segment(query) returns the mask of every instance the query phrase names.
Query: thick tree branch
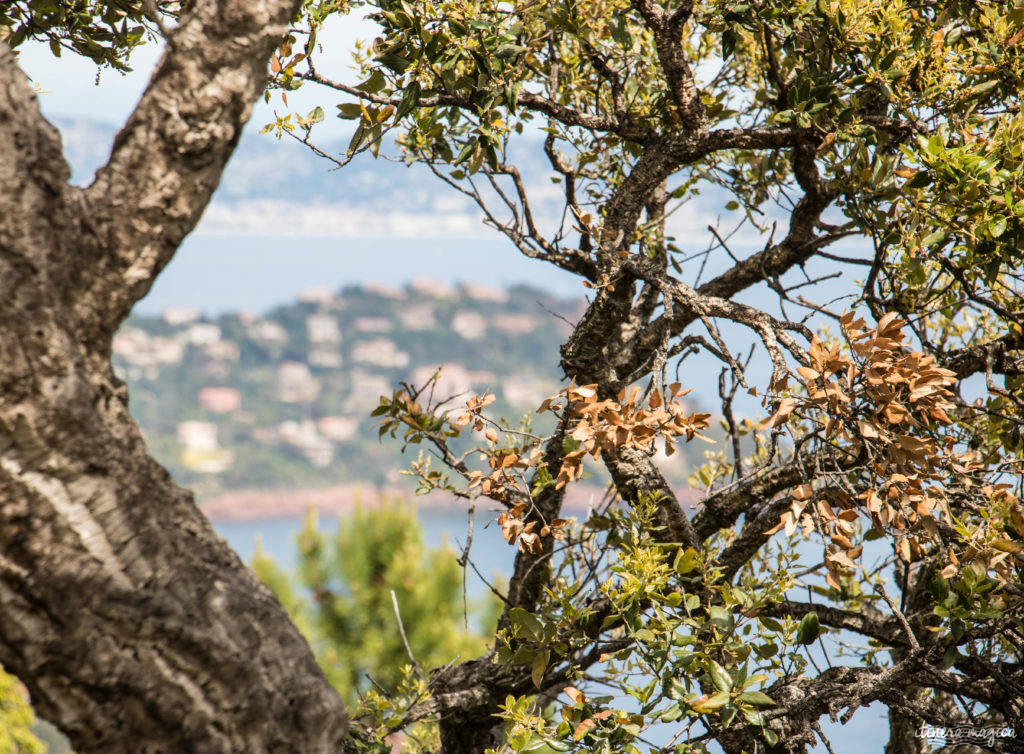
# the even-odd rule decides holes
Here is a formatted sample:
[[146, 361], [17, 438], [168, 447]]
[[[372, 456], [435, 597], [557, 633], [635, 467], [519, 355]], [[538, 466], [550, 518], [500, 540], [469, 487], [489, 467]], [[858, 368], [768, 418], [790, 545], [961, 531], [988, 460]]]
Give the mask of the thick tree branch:
[[1010, 333], [994, 340], [960, 349], [946, 354], [941, 357], [945, 367], [954, 371], [959, 379], [963, 379], [985, 370], [990, 365], [993, 372], [1011, 376], [1016, 376], [1024, 373], [1024, 356], [1020, 355], [1024, 348], [1024, 336]]
[[103, 243], [79, 260], [75, 273], [84, 292], [79, 296], [78, 313], [86, 331], [112, 331], [145, 294], [186, 235], [194, 228], [207, 204], [267, 78], [266, 63], [300, 4], [294, 0], [226, 0], [197, 4], [168, 37], [166, 49], [137, 108], [115, 140], [110, 159], [84, 197]]
[[26, 80], [5, 48], [0, 50], [0, 258], [0, 500], [0, 662], [26, 682], [37, 712], [64, 730], [78, 752], [200, 751], [204, 752], [335, 751], [346, 735], [347, 719], [339, 698], [318, 668], [310, 650], [278, 602], [213, 531], [192, 500], [146, 452], [144, 439], [129, 415], [124, 387], [112, 372], [108, 353], [115, 328], [200, 216], [263, 82], [264, 64], [298, 3], [229, 0], [204, 4], [179, 27], [142, 103], [115, 145], [113, 158], [87, 193], [67, 186], [68, 171], [55, 130], [42, 118]]
[[798, 620], [808, 613], [814, 611], [822, 624], [833, 628], [851, 631], [876, 640], [883, 646], [907, 646], [906, 638], [899, 630], [898, 624], [895, 619], [887, 619], [869, 605], [859, 612], [848, 611], [822, 604], [813, 604], [785, 600], [778, 603], [770, 603], [760, 612], [771, 617], [791, 617]]
[[602, 459], [612, 478], [621, 497], [632, 505], [641, 497], [649, 497], [656, 500], [656, 524], [660, 530], [654, 538], [658, 541], [675, 543], [687, 547], [700, 547], [701, 543], [697, 538], [685, 511], [650, 457], [637, 449], [622, 447], [615, 450], [602, 453]]
[[814, 463], [812, 459], [802, 459], [769, 469], [749, 476], [721, 491], [714, 493], [705, 499], [693, 519], [694, 530], [699, 538], [705, 539], [716, 531], [730, 526], [747, 510], [753, 505], [768, 500], [776, 494], [798, 484], [814, 473]]
[[694, 79], [683, 45], [683, 27], [692, 14], [692, 0], [681, 2], [671, 15], [653, 0], [633, 0], [632, 5], [638, 10], [654, 37], [658, 59], [667, 82], [674, 112], [679, 121], [691, 132], [705, 131], [707, 127], [707, 115]]

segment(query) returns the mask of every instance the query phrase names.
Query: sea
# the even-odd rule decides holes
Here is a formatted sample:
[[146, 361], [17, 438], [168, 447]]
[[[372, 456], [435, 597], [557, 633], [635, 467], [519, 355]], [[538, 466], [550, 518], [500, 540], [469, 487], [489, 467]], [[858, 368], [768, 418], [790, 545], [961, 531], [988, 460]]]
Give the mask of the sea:
[[[246, 563], [250, 563], [257, 546], [280, 567], [292, 571], [298, 563], [296, 540], [305, 523], [302, 517], [284, 517], [251, 521], [213, 522], [214, 528], [232, 547]], [[477, 509], [473, 518], [473, 537], [470, 549], [470, 559], [482, 576], [492, 584], [507, 581], [513, 567], [515, 548], [503, 540], [496, 522], [497, 512]], [[444, 548], [450, 550], [452, 559], [458, 558], [466, 544], [469, 523], [467, 513], [462, 510], [425, 508], [418, 511], [424, 545], [431, 549]], [[466, 581], [467, 596], [474, 597], [481, 595], [489, 586], [469, 568]], [[326, 534], [338, 530], [338, 519], [321, 515], [318, 522], [320, 530]]]

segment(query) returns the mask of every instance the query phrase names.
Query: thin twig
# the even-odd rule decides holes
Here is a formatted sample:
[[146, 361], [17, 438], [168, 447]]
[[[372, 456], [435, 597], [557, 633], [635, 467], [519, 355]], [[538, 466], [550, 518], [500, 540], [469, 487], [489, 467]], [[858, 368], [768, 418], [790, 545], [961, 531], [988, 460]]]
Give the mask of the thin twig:
[[422, 675], [422, 669], [414, 656], [408, 641], [401, 617], [396, 595], [394, 590], [390, 590], [391, 597], [401, 637], [408, 655], [418, 673]]
[[894, 601], [890, 598], [881, 584], [877, 583], [874, 586], [874, 591], [882, 597], [888, 604], [903, 628], [907, 636], [909, 642], [913, 650], [920, 650], [920, 645], [909, 624], [905, 615], [897, 606]]

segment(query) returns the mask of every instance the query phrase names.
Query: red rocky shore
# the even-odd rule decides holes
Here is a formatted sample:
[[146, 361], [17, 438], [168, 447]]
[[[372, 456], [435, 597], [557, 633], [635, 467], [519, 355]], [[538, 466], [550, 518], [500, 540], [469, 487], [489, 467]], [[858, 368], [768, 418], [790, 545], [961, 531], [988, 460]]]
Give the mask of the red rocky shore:
[[[322, 488], [281, 491], [247, 490], [228, 492], [203, 500], [200, 504], [201, 509], [213, 522], [232, 522], [301, 516], [311, 507], [327, 517], [348, 513], [358, 505], [372, 506], [385, 499], [404, 499], [412, 501], [419, 508], [437, 510], [460, 510], [466, 507], [466, 501], [438, 493], [417, 497], [412, 495], [408, 489], [380, 487], [368, 484], [351, 484]], [[597, 486], [576, 484], [568, 487], [564, 511], [578, 516], [602, 500], [602, 490]], [[499, 504], [484, 498], [477, 501], [478, 510], [497, 508]]]

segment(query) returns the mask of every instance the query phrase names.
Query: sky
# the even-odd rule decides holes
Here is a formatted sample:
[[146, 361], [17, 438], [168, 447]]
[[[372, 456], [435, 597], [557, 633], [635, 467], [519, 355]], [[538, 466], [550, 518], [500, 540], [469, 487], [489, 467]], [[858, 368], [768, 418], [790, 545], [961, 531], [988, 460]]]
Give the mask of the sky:
[[[212, 222], [200, 223], [136, 309], [136, 313], [157, 314], [169, 306], [194, 306], [211, 315], [243, 308], [257, 313], [294, 299], [301, 290], [324, 285], [334, 288], [370, 282], [399, 286], [417, 277], [435, 278], [451, 285], [464, 280], [502, 286], [524, 282], [565, 296], [580, 297], [586, 292], [576, 277], [521, 256], [507, 241], [482, 225], [477, 232], [450, 237], [384, 237], [358, 234], [296, 236], [285, 213], [253, 232], [226, 233]], [[151, 42], [135, 51], [131, 61], [134, 71], [126, 75], [107, 69], [98, 73], [92, 62], [68, 53], [57, 59], [46, 44], [28, 43], [20, 51], [20, 64], [38, 89], [43, 116], [64, 121], [83, 119], [108, 124], [110, 140], [134, 109], [160, 56], [161, 46]], [[322, 48], [319, 67], [336, 79], [354, 81], [350, 53], [357, 39], [371, 39], [374, 26], [356, 15], [328, 23], [321, 34]], [[258, 100], [244, 136], [274, 142], [271, 135], [256, 135], [262, 125], [274, 119], [274, 109], [283, 107], [278, 95], [268, 103]], [[310, 88], [290, 93], [288, 104], [293, 111], [307, 112], [318, 104], [331, 111], [331, 93]], [[344, 136], [350, 122], [327, 118], [317, 132], [323, 141]], [[295, 148], [295, 144], [280, 144], [280, 149]]]

